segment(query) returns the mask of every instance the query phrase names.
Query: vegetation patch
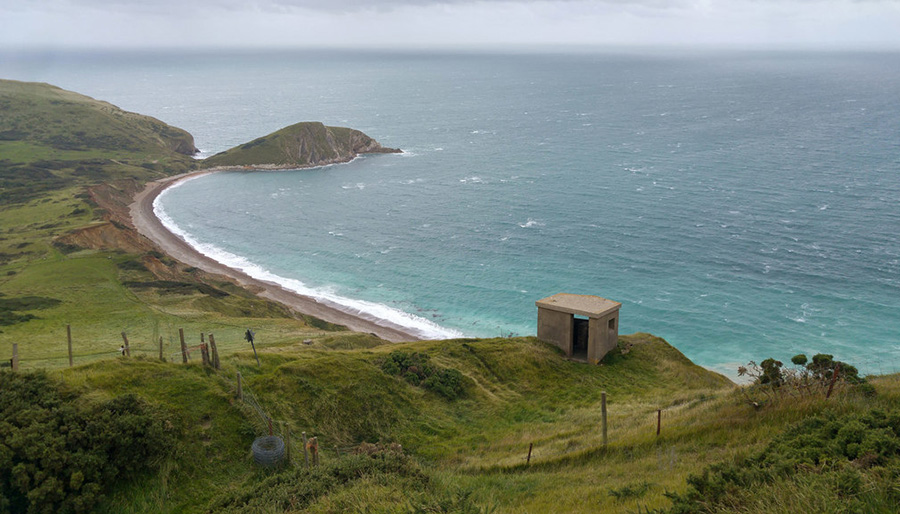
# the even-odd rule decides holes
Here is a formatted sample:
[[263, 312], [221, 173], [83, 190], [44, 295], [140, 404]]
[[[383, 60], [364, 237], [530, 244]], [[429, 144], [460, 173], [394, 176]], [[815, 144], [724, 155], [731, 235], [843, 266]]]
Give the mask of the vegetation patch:
[[[777, 485], [771, 489], [794, 490], [799, 482], [809, 494], [841, 507], [841, 512], [891, 512], [900, 502], [900, 491], [895, 484], [900, 475], [900, 411], [885, 411], [874, 409], [863, 413], [839, 414], [832, 412], [808, 418], [777, 437], [761, 451], [743, 459], [711, 466], [688, 478], [689, 489], [686, 493], [670, 495], [674, 502], [672, 513], [684, 513], [734, 511], [757, 511], [751, 502], [765, 496], [758, 492], [762, 485]], [[776, 505], [778, 492], [772, 492], [771, 503]], [[799, 511], [820, 511], [813, 508]]]
[[628, 484], [621, 487], [609, 490], [609, 495], [619, 501], [624, 501], [630, 499], [640, 498], [644, 496], [651, 487], [651, 484], [645, 481], [632, 484]]
[[[373, 512], [396, 511], [430, 513], [476, 513], [485, 512], [471, 499], [470, 494], [445, 491], [438, 487], [426, 472], [409, 457], [398, 451], [371, 451], [375, 445], [370, 445], [363, 451], [345, 456], [328, 464], [308, 470], [301, 468], [284, 470], [259, 481], [254, 481], [213, 500], [207, 511], [211, 513], [248, 512], [294, 512], [305, 511], [320, 501], [326, 504], [321, 509], [331, 512], [354, 511], [369, 511]], [[397, 498], [403, 498], [405, 505], [397, 505]], [[383, 492], [384, 498], [378, 498], [378, 492]]]
[[764, 360], [758, 364], [752, 361], [746, 366], [741, 366], [738, 370], [739, 376], [752, 377], [753, 383], [742, 391], [750, 404], [759, 407], [763, 402], [785, 397], [796, 398], [820, 396], [827, 398], [837, 391], [850, 390], [857, 390], [867, 394], [874, 394], [874, 389], [859, 373], [857, 368], [845, 362], [835, 360], [831, 354], [815, 354], [810, 361], [804, 353], [791, 358], [794, 368], [786, 367], [783, 362], [770, 358]]
[[168, 447], [166, 443], [167, 431], [162, 420], [134, 395], [128, 394], [106, 401], [92, 401], [66, 389], [43, 373], [22, 373], [0, 372], [0, 513], [37, 512], [90, 512], [112, 484], [154, 467]]
[[68, 254], [76, 252], [85, 249], [77, 245], [61, 241], [62, 240], [54, 240], [52, 243], [53, 247], [60, 251], [60, 252], [64, 254]]
[[7, 326], [28, 321], [37, 317], [29, 313], [21, 314], [17, 311], [26, 311], [48, 309], [56, 306], [62, 302], [53, 298], [34, 296], [25, 296], [27, 297], [10, 298], [0, 297], [0, 326]]
[[145, 272], [149, 271], [143, 263], [138, 260], [134, 259], [129, 259], [123, 261], [117, 262], [116, 265], [119, 269], [129, 271], [134, 271]]
[[223, 298], [230, 295], [226, 292], [203, 283], [193, 283], [163, 280], [158, 280], [154, 281], [127, 281], [123, 282], [124, 286], [134, 289], [142, 289], [155, 288], [159, 290], [163, 293], [180, 294], [184, 295], [191, 294], [198, 292], [217, 298]]
[[415, 352], [393, 351], [382, 364], [381, 368], [387, 374], [401, 377], [411, 384], [435, 392], [448, 399], [453, 400], [462, 396], [464, 392], [463, 374], [452, 368], [442, 368], [430, 362], [430, 358], [424, 353]]

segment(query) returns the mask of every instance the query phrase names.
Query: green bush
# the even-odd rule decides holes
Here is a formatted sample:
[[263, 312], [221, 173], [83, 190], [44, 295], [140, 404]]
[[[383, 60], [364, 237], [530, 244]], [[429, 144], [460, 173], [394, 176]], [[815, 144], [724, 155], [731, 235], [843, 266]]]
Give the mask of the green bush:
[[[818, 491], [817, 495], [831, 494], [836, 498], [857, 501], [865, 491], [871, 504], [893, 504], [896, 492], [888, 485], [893, 481], [890, 477], [900, 475], [900, 411], [888, 412], [873, 410], [863, 414], [838, 415], [834, 413], [808, 418], [774, 439], [765, 449], [751, 456], [707, 467], [702, 473], [688, 477], [688, 491], [683, 494], [669, 494], [674, 503], [671, 513], [717, 512], [727, 508], [738, 510], [747, 493], [767, 484], [775, 484], [793, 481], [804, 475], [815, 475], [823, 478], [817, 482], [831, 484], [830, 491]], [[872, 484], [864, 491], [863, 482]], [[861, 473], [870, 473], [866, 478]]]
[[750, 386], [742, 389], [743, 394], [752, 405], [759, 406], [764, 398], [770, 399], [781, 397], [827, 396], [844, 389], [854, 390], [867, 396], [875, 395], [875, 390], [859, 373], [856, 367], [844, 362], [834, 360], [833, 356], [828, 354], [815, 354], [811, 361], [803, 353], [790, 358], [794, 368], [787, 367], [780, 361], [770, 358], [763, 360], [758, 364], [752, 361], [746, 366], [738, 367], [738, 375], [750, 377], [753, 381]]
[[109, 485], [153, 466], [166, 452], [166, 430], [160, 420], [154, 417], [145, 403], [133, 395], [125, 395], [103, 402], [89, 401], [48, 378], [45, 373], [22, 373], [0, 372], [0, 513], [89, 512], [96, 505]]
[[390, 375], [401, 377], [412, 385], [425, 388], [451, 400], [461, 397], [464, 393], [464, 376], [456, 369], [439, 367], [431, 363], [427, 354], [416, 352], [393, 351], [381, 365], [383, 371]]

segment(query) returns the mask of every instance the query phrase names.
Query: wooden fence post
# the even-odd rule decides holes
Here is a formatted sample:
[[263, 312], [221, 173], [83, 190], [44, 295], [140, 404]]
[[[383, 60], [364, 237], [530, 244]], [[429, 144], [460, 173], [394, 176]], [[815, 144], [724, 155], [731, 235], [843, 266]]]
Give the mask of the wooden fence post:
[[309, 470], [310, 466], [309, 453], [307, 449], [307, 438], [306, 433], [304, 430], [301, 434], [303, 446], [306, 469]]
[[527, 457], [526, 462], [527, 465], [530, 465], [530, 461], [532, 453], [533, 443], [530, 443]]
[[290, 425], [285, 421], [283, 430], [285, 436], [284, 438], [287, 463], [290, 465], [291, 463], [291, 436]]
[[212, 366], [216, 369], [220, 369], [220, 364], [219, 355], [217, 350], [217, 346], [215, 342], [214, 336], [211, 332], [209, 335], [209, 344], [211, 348], [211, 362]]
[[73, 353], [72, 344], [71, 327], [68, 323], [66, 327], [67, 332], [68, 350], [69, 366], [72, 367], [73, 365]]
[[163, 346], [164, 342], [163, 343], [163, 339], [162, 335], [159, 339], [159, 357], [160, 361], [165, 362], [166, 360], [164, 356], [163, 350]]
[[183, 329], [179, 327], [179, 333], [182, 355], [183, 359], [183, 363], [188, 363], [188, 357], [187, 348], [185, 342]]
[[605, 447], [608, 443], [607, 430], [607, 396], [605, 391], [601, 393], [601, 413], [602, 435], [602, 442]]
[[125, 332], [121, 333], [124, 343], [124, 355], [130, 357], [130, 352], [129, 343]]
[[202, 364], [205, 366], [210, 366], [210, 359], [209, 352], [208, 348], [206, 344], [201, 344], [200, 347]]
[[18, 347], [18, 343], [12, 343], [12, 352], [11, 367], [12, 371], [18, 371], [19, 367]]
[[837, 364], [834, 370], [828, 390], [826, 394], [826, 399], [829, 399], [831, 395], [836, 381], [840, 372], [841, 367], [840, 364]]
[[657, 409], [657, 425], [656, 434], [657, 438], [660, 434], [661, 430], [661, 409]]
[[204, 338], [204, 334], [202, 331], [200, 334], [200, 342], [203, 343], [205, 342]]
[[318, 467], [319, 463], [318, 450], [318, 446], [317, 437], [313, 437], [309, 439], [308, 444], [310, 451], [312, 459], [312, 466]]

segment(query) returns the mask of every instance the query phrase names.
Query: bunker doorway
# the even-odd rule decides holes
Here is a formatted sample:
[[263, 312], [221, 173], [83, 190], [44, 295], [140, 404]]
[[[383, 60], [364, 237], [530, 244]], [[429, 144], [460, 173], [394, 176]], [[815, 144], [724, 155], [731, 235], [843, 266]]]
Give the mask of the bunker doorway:
[[573, 330], [572, 358], [587, 360], [589, 333], [589, 321], [588, 319], [575, 316], [573, 320], [574, 323]]

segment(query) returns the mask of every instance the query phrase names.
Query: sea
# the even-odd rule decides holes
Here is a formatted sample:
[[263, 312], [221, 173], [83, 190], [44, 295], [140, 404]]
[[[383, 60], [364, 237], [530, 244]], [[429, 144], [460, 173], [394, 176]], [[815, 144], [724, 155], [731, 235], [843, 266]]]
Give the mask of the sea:
[[169, 227], [212, 258], [367, 317], [390, 320], [426, 338], [503, 337], [536, 334], [536, 300], [561, 292], [596, 295], [621, 302], [620, 333], [649, 332], [664, 338], [697, 363], [734, 377], [738, 365], [771, 357], [786, 361], [796, 353], [829, 353], [869, 373], [900, 372], [900, 53], [716, 51], [629, 49], [572, 49], [540, 52], [236, 51], [0, 52], [0, 77], [52, 83], [191, 131], [205, 157], [303, 120], [356, 128], [403, 154], [366, 155], [349, 163], [305, 170], [223, 172], [185, 181], [161, 195], [155, 209]]

